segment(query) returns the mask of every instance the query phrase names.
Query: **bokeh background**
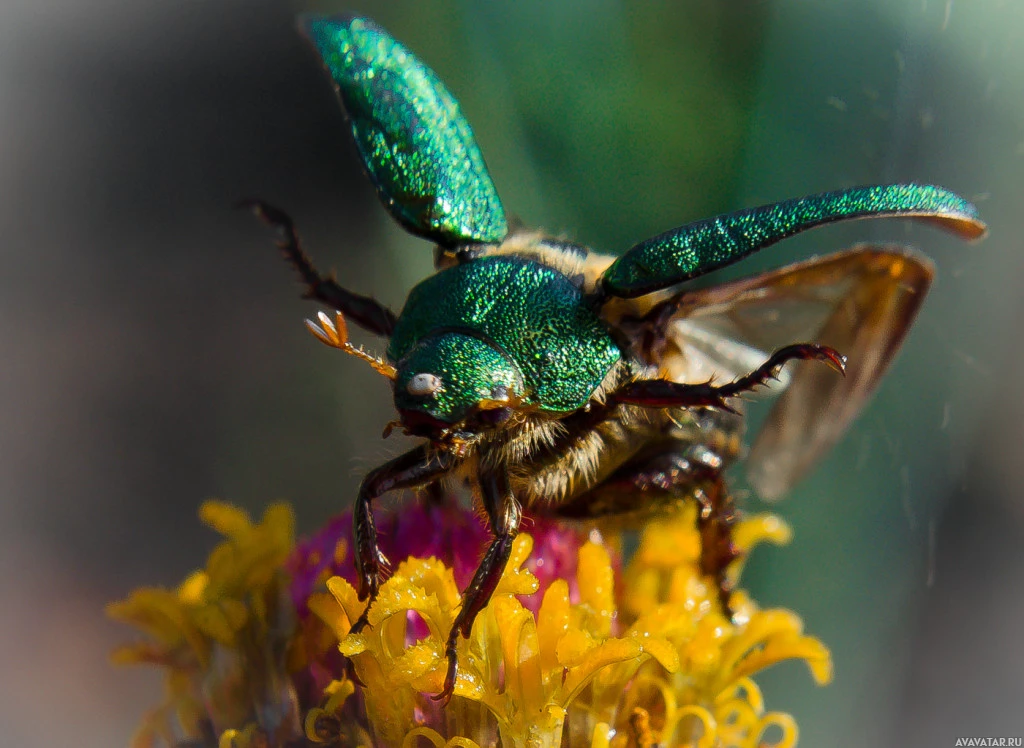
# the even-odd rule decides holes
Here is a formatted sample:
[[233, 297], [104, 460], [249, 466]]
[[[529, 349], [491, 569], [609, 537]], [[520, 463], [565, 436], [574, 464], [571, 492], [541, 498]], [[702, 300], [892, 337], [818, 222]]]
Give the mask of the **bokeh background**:
[[391, 414], [388, 387], [367, 368], [314, 343], [300, 323], [311, 311], [262, 227], [230, 206], [242, 197], [259, 196], [290, 209], [320, 264], [335, 267], [346, 284], [399, 307], [409, 287], [430, 271], [430, 248], [392, 226], [359, 171], [329, 86], [292, 26], [297, 10], [359, 10], [372, 15], [432, 65], [464, 104], [507, 208], [527, 222], [611, 252], [678, 224], [725, 210], [860, 183], [912, 180], [943, 184], [975, 200], [992, 229], [986, 242], [969, 247], [927, 228], [890, 221], [821, 229], [769, 250], [732, 271], [746, 273], [867, 240], [912, 242], [937, 260], [938, 282], [893, 372], [843, 445], [778, 509], [797, 530], [792, 546], [758, 551], [747, 577], [760, 601], [795, 608], [836, 657], [835, 684], [819, 690], [800, 667], [780, 667], [764, 678], [768, 707], [796, 713], [806, 746], [953, 746], [957, 736], [1024, 735], [1024, 642], [1024, 393], [1020, 344], [1024, 173], [1024, 5], [1014, 0], [920, 0], [663, 2], [269, 2], [265, 0], [4, 0], [0, 5], [0, 218], [4, 246], [0, 290], [0, 743], [15, 746], [125, 746], [141, 712], [159, 699], [159, 678], [143, 669], [114, 671], [105, 653], [131, 633], [103, 620], [102, 605], [139, 584], [175, 584], [216, 541], [195, 519], [200, 500], [222, 496], [257, 511], [276, 498], [295, 502], [303, 529], [312, 528], [351, 499], [362, 473], [404, 445], [378, 437]]

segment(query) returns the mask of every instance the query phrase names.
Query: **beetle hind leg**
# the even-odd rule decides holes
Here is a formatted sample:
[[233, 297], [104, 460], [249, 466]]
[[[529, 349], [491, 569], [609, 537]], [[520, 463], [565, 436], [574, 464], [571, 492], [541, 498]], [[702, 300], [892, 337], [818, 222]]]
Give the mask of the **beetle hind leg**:
[[730, 604], [733, 582], [728, 573], [730, 565], [743, 555], [734, 542], [733, 529], [739, 514], [725, 480], [723, 458], [703, 444], [673, 441], [634, 459], [622, 466], [605, 481], [558, 510], [559, 516], [597, 521], [608, 517], [623, 519], [629, 524], [641, 524], [651, 517], [679, 511], [683, 503], [694, 500], [698, 503], [697, 527], [700, 537], [699, 565], [702, 575], [714, 580], [723, 613], [731, 619], [734, 613]]
[[701, 551], [700, 564], [702, 573], [713, 578], [716, 582], [719, 601], [725, 615], [732, 620], [735, 612], [730, 604], [735, 580], [728, 574], [728, 567], [743, 555], [734, 542], [733, 528], [740, 515], [722, 476], [718, 474], [714, 480], [705, 481], [694, 493], [700, 507], [697, 520], [697, 525], [701, 540]]

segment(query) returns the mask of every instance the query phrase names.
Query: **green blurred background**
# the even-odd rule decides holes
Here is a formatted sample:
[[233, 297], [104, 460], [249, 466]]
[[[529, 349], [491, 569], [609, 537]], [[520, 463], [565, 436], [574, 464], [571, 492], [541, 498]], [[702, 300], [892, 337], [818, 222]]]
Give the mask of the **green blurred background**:
[[0, 663], [2, 744], [21, 746], [123, 746], [139, 717], [161, 694], [156, 673], [109, 668], [105, 652], [131, 633], [103, 620], [101, 606], [139, 584], [175, 584], [215, 542], [195, 518], [200, 500], [217, 495], [258, 511], [273, 499], [290, 499], [309, 530], [350, 500], [364, 471], [404, 446], [378, 437], [391, 412], [388, 388], [369, 370], [314, 343], [300, 323], [311, 312], [261, 226], [229, 207], [241, 197], [260, 196], [293, 212], [315, 257], [351, 287], [400, 307], [407, 289], [430, 271], [430, 248], [392, 225], [359, 171], [330, 88], [292, 26], [295, 12], [356, 10], [373, 16], [431, 65], [463, 103], [507, 208], [524, 222], [612, 253], [680, 223], [734, 208], [856, 184], [910, 180], [942, 184], [976, 200], [993, 233], [983, 244], [967, 246], [927, 228], [889, 222], [839, 225], [790, 240], [730, 271], [745, 274], [864, 241], [901, 241], [920, 247], [938, 262], [938, 282], [890, 377], [841, 447], [777, 509], [797, 530], [790, 547], [758, 551], [746, 578], [762, 604], [791, 606], [834, 652], [837, 679], [820, 690], [799, 666], [783, 666], [763, 677], [768, 707], [796, 714], [805, 746], [953, 746], [957, 736], [1022, 736], [1024, 580], [1024, 395], [1020, 349], [1024, 164], [1024, 4], [1010, 0], [919, 0], [667, 2], [314, 2], [123, 0], [5, 0], [0, 9], [0, 218], [6, 240], [0, 290], [3, 365], [0, 369]]

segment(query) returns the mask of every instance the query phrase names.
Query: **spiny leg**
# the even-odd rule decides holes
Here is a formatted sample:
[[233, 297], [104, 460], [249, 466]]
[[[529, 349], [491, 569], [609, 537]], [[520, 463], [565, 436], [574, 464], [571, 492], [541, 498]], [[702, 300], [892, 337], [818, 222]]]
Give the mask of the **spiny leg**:
[[417, 487], [435, 480], [450, 470], [455, 460], [448, 452], [430, 452], [425, 445], [416, 448], [371, 471], [362, 482], [353, 509], [353, 527], [355, 551], [355, 563], [359, 586], [358, 595], [360, 600], [369, 599], [366, 608], [351, 629], [352, 633], [359, 633], [367, 624], [369, 611], [378, 593], [383, 573], [387, 571], [389, 562], [379, 549], [375, 524], [372, 512], [372, 501], [390, 490]]
[[714, 407], [733, 412], [726, 399], [743, 394], [763, 385], [776, 376], [779, 369], [790, 360], [819, 360], [842, 374], [845, 370], [846, 358], [831, 347], [814, 344], [795, 344], [784, 347], [773, 353], [767, 361], [751, 373], [725, 385], [716, 386], [710, 383], [689, 384], [660, 379], [634, 381], [623, 386], [609, 396], [609, 404], [626, 403], [649, 407]]
[[245, 200], [238, 207], [249, 209], [260, 219], [279, 233], [278, 245], [287, 261], [294, 267], [306, 289], [302, 297], [318, 301], [341, 312], [361, 327], [382, 337], [390, 337], [395, 325], [396, 317], [392, 311], [373, 298], [353, 293], [340, 286], [332, 275], [325, 277], [318, 272], [303, 249], [292, 219], [284, 211], [257, 200]]
[[497, 472], [489, 472], [479, 476], [484, 507], [488, 515], [494, 537], [462, 598], [462, 605], [449, 633], [446, 645], [447, 669], [443, 690], [432, 699], [447, 704], [454, 692], [458, 670], [457, 657], [458, 637], [468, 638], [477, 614], [487, 605], [505, 569], [522, 517], [522, 511], [509, 486], [507, 475]]
[[733, 527], [739, 516], [733, 498], [726, 485], [722, 475], [718, 474], [701, 484], [695, 494], [700, 506], [697, 523], [701, 539], [701, 553], [700, 564], [702, 573], [715, 579], [718, 589], [719, 601], [726, 616], [731, 619], [734, 612], [730, 604], [734, 581], [727, 575], [728, 566], [743, 554], [736, 546], [733, 537]]

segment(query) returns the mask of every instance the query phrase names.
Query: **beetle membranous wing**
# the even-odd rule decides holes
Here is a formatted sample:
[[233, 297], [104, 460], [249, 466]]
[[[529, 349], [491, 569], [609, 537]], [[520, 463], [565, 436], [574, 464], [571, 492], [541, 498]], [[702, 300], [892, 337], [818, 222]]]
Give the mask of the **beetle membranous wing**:
[[[848, 356], [845, 378], [807, 361], [788, 365], [789, 377], [780, 383], [786, 387], [756, 439], [746, 462], [748, 477], [761, 498], [776, 500], [807, 472], [839, 439], [870, 396], [895, 355], [928, 290], [933, 273], [931, 262], [900, 247], [861, 247], [789, 266], [772, 272], [684, 294], [676, 320], [668, 329], [676, 345], [684, 351], [694, 346], [693, 330], [731, 341], [731, 345], [718, 348], [723, 354], [745, 345], [754, 350], [772, 350], [794, 340], [807, 340], [834, 347]], [[744, 364], [722, 354], [720, 377], [725, 380]]]

